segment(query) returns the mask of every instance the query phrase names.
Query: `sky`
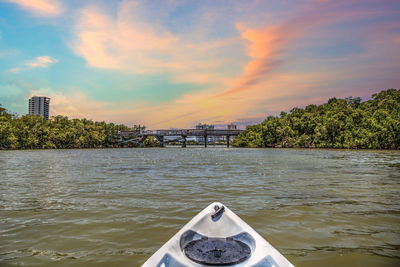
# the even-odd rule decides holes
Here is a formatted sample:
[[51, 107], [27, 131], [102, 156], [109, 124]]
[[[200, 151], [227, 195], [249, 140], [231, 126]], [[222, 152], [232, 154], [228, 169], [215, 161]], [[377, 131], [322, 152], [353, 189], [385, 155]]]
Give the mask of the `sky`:
[[400, 88], [400, 0], [248, 0], [244, 1], [202, 0], [157, 0], [147, 1], [125, 0], [0, 0], [0, 104], [8, 110], [22, 115], [28, 113], [28, 100], [32, 95], [51, 97], [51, 114], [131, 125], [144, 123], [149, 129], [172, 128], [191, 128], [200, 123], [223, 125], [235, 123], [241, 127], [260, 122], [270, 115], [277, 115], [294, 107], [325, 103], [329, 98], [354, 96], [367, 100], [375, 93], [388, 88]]

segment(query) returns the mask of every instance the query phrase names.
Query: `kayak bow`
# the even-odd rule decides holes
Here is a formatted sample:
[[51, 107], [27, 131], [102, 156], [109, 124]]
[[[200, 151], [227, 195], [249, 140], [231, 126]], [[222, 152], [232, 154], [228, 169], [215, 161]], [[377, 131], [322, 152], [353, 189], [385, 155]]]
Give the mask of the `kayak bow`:
[[145, 262], [143, 267], [178, 267], [201, 266], [212, 266], [263, 267], [292, 267], [293, 265], [271, 245], [254, 230], [229, 209], [220, 203], [212, 203], [197, 215], [166, 243]]

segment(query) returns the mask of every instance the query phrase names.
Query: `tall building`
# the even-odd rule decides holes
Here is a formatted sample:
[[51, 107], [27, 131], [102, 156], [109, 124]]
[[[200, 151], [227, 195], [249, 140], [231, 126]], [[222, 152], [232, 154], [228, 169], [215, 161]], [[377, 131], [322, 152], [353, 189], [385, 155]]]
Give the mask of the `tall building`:
[[29, 99], [29, 115], [34, 115], [38, 114], [42, 116], [47, 119], [49, 118], [50, 102], [50, 98], [46, 97], [42, 97], [34, 96], [33, 97]]

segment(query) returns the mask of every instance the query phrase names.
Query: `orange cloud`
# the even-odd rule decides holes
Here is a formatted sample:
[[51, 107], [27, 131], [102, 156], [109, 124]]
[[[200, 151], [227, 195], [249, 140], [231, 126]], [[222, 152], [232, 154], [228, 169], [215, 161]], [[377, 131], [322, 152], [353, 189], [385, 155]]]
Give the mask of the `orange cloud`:
[[[29, 97], [37, 95], [45, 95], [51, 98], [50, 107], [50, 112], [51, 116], [61, 115], [66, 116], [73, 118], [86, 118], [90, 119], [105, 120], [100, 117], [103, 116], [102, 111], [110, 110], [110, 104], [106, 102], [92, 100], [85, 94], [81, 92], [77, 91], [70, 91], [66, 93], [48, 88], [41, 88], [43, 89], [30, 90]], [[98, 111], [101, 116], [95, 116]], [[109, 119], [106, 116], [105, 119]]]
[[340, 91], [328, 85], [335, 82], [338, 78], [349, 79], [354, 76], [354, 72], [349, 72], [352, 66], [332, 73], [323, 71], [318, 71], [311, 73], [276, 73], [269, 79], [259, 83], [245, 91], [241, 91], [234, 94], [216, 98], [212, 89], [201, 92], [187, 94], [178, 99], [161, 104], [153, 104], [142, 101], [126, 101], [115, 104], [105, 101], [98, 101], [79, 91], [64, 92], [44, 89], [31, 92], [31, 95], [45, 95], [51, 97], [51, 115], [64, 115], [74, 118], [88, 118], [93, 120], [123, 123], [128, 125], [139, 124], [144, 124], [150, 129], [177, 127], [189, 128], [200, 122], [220, 124], [234, 122], [241, 118], [264, 118], [269, 115], [276, 115], [283, 110], [287, 111], [296, 106], [301, 107], [312, 103], [317, 104], [324, 103], [331, 97], [345, 97], [351, 95], [345, 87]]
[[65, 92], [48, 88], [44, 88], [30, 91], [29, 96], [38, 95], [45, 95], [51, 98], [51, 116], [62, 115], [72, 118], [86, 118], [98, 121], [106, 121], [120, 123], [124, 123], [128, 125], [137, 124], [144, 124], [150, 128], [188, 127], [193, 127], [195, 122], [203, 121], [212, 122], [222, 120], [233, 121], [236, 114], [234, 110], [242, 109], [232, 106], [238, 102], [229, 104], [223, 101], [207, 101], [209, 93], [200, 93], [196, 95], [186, 95], [180, 99], [159, 105], [152, 105], [146, 102], [128, 101], [122, 103], [114, 104], [104, 101], [98, 101], [93, 99], [84, 93], [76, 90], [72, 90]]
[[63, 9], [59, 1], [55, 0], [2, 0], [3, 2], [7, 2], [16, 4], [25, 9], [37, 15], [40, 15], [51, 16], [60, 14], [63, 10]]
[[[366, 78], [372, 73], [376, 76], [385, 72], [388, 62], [394, 65], [393, 70], [398, 70], [398, 59], [394, 56], [398, 46], [391, 48], [398, 38], [384, 32], [379, 28], [379, 37], [366, 42], [378, 42], [365, 45], [366, 50], [355, 56], [335, 65], [326, 60], [324, 68], [312, 67], [313, 59], [292, 57], [291, 49], [300, 40], [305, 40], [309, 34], [316, 34], [319, 27], [345, 20], [368, 17], [372, 14], [367, 10], [325, 9], [318, 8], [307, 10], [294, 18], [282, 23], [259, 28], [251, 28], [240, 25], [237, 28], [244, 43], [249, 60], [243, 67], [242, 75], [236, 78], [228, 79], [226, 75], [218, 71], [218, 52], [230, 45], [229, 41], [205, 45], [197, 44], [172, 33], [157, 25], [151, 25], [130, 19], [133, 7], [123, 2], [116, 19], [90, 7], [83, 9], [75, 30], [77, 38], [72, 45], [76, 53], [84, 57], [91, 67], [121, 70], [131, 73], [168, 73], [177, 81], [188, 81], [199, 84], [206, 83], [210, 80], [217, 80], [216, 85], [200, 92], [189, 93], [176, 100], [157, 104], [135, 101], [120, 102], [117, 106], [106, 102], [96, 101], [85, 95], [71, 92], [66, 94], [57, 93], [51, 94], [54, 114], [64, 114], [73, 117], [86, 117], [96, 120], [104, 120], [130, 124], [144, 124], [150, 128], [191, 127], [197, 122], [218, 123], [228, 123], [244, 117], [257, 118], [289, 110], [295, 106], [302, 106], [312, 103], [317, 104], [325, 102], [330, 96], [343, 97], [353, 94], [357, 89], [353, 89], [355, 82], [365, 80], [365, 84], [357, 83], [360, 88], [370, 81]], [[306, 66], [302, 69], [280, 71], [277, 67], [285, 63], [289, 64], [296, 60], [296, 64]], [[387, 57], [382, 57], [382, 51], [388, 51]], [[382, 63], [383, 67], [377, 71], [376, 66]], [[225, 62], [220, 63], [224, 66], [230, 66]], [[374, 64], [362, 64], [366, 62], [374, 62]], [[336, 1], [332, 1], [332, 5], [337, 5]]]
[[295, 45], [295, 41], [306, 38], [310, 35], [315, 33], [324, 26], [348, 20], [355, 20], [365, 18], [372, 15], [375, 16], [380, 14], [379, 10], [375, 12], [361, 9], [355, 10], [346, 7], [346, 3], [351, 5], [351, 2], [320, 1], [308, 7], [302, 12], [295, 17], [282, 23], [260, 28], [247, 28], [239, 23], [236, 27], [241, 33], [241, 37], [247, 44], [247, 54], [251, 59], [245, 66], [243, 70], [243, 74], [228, 84], [229, 88], [215, 95], [215, 97], [223, 97], [243, 91], [245, 91], [269, 78], [272, 72], [285, 62], [289, 62], [291, 59], [288, 55], [289, 50]]
[[119, 6], [117, 18], [110, 17], [91, 5], [80, 11], [75, 29], [76, 38], [71, 44], [74, 51], [85, 59], [89, 66], [100, 68], [113, 69], [136, 74], [167, 74], [175, 82], [188, 82], [198, 84], [216, 83], [224, 79], [225, 75], [222, 66], [235, 59], [223, 58], [217, 55], [224, 54], [223, 49], [237, 41], [232, 39], [213, 42], [205, 42], [201, 43], [189, 40], [167, 30], [160, 25], [146, 23], [138, 20], [135, 16], [139, 5], [124, 0]]
[[280, 58], [289, 40], [293, 38], [290, 33], [282, 34], [282, 26], [275, 25], [260, 29], [249, 29], [243, 30], [241, 26], [237, 26], [239, 30], [242, 30], [241, 34], [242, 38], [248, 42], [247, 51], [248, 56], [252, 58], [245, 66], [243, 75], [234, 81], [234, 85], [229, 89], [217, 95], [219, 97], [228, 95], [232, 93], [247, 89], [249, 87], [257, 83], [262, 79], [280, 63]]
[[277, 25], [272, 25], [262, 28], [246, 28], [242, 25], [237, 25], [237, 29], [241, 32], [241, 37], [247, 44], [247, 54], [251, 59], [245, 66], [242, 75], [233, 81], [228, 89], [216, 95], [218, 97], [227, 96], [231, 94], [246, 90], [268, 78], [268, 75], [282, 63], [291, 43], [295, 40], [306, 36], [311, 25], [316, 23], [321, 18], [319, 17], [312, 19], [305, 17], [300, 17]]

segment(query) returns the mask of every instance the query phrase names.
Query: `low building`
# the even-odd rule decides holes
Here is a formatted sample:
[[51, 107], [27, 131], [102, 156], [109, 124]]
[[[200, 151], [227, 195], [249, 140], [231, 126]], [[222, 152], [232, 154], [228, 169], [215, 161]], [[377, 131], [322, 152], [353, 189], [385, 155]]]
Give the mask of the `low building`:
[[236, 125], [232, 123], [230, 124], [228, 124], [227, 127], [228, 130], [236, 130], [237, 129], [237, 125]]
[[[199, 123], [199, 124], [195, 126], [195, 129], [214, 129], [214, 125], [207, 124], [203, 124]], [[205, 141], [204, 137], [202, 136], [197, 136], [196, 138], [196, 142], [200, 143], [204, 143]], [[207, 138], [207, 142], [214, 142], [214, 137], [212, 136], [208, 136]]]

